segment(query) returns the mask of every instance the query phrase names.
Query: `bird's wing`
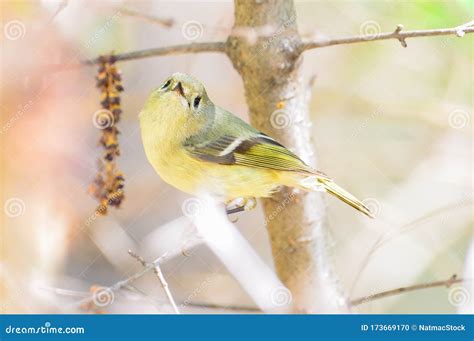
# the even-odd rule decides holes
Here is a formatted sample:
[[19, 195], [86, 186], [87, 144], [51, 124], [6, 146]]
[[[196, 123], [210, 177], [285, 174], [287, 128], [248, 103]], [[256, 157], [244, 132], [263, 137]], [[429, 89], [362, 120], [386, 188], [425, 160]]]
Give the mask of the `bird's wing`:
[[327, 176], [313, 169], [307, 165], [296, 155], [272, 138], [258, 131], [243, 121], [229, 113], [223, 117], [217, 114], [214, 124], [206, 131], [191, 137], [184, 144], [185, 149], [194, 157], [198, 158], [205, 161], [226, 165], [236, 165], [285, 171], [293, 171], [314, 174], [324, 178], [328, 178]]

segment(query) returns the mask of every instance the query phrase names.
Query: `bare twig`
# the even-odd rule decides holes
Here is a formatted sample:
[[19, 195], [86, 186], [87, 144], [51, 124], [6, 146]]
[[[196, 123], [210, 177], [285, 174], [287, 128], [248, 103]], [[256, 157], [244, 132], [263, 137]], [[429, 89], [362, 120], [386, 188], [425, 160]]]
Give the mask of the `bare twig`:
[[366, 303], [372, 301], [404, 293], [417, 290], [444, 286], [448, 288], [454, 284], [462, 282], [473, 279], [469, 279], [457, 278], [457, 274], [455, 274], [449, 278], [450, 279], [426, 283], [418, 284], [410, 286], [398, 288], [374, 294], [356, 299], [350, 301], [350, 305], [354, 306]]
[[468, 200], [464, 199], [447, 205], [430, 212], [429, 213], [418, 218], [413, 221], [399, 227], [395, 229], [391, 229], [380, 235], [364, 258], [358, 271], [355, 279], [352, 285], [350, 292], [351, 294], [353, 292], [362, 274], [366, 268], [375, 252], [388, 242], [417, 227], [433, 218], [457, 208], [461, 207], [467, 204], [471, 204], [468, 197]]
[[474, 23], [473, 21], [453, 28], [434, 29], [424, 30], [403, 31], [403, 25], [398, 25], [395, 30], [396, 31], [391, 32], [363, 35], [330, 39], [322, 39], [314, 41], [308, 41], [303, 44], [303, 50], [306, 50], [330, 46], [365, 42], [382, 40], [395, 39], [399, 40], [403, 47], [407, 47], [406, 40], [408, 38], [433, 36], [454, 35], [461, 37], [465, 34], [474, 32]]
[[68, 0], [62, 0], [58, 5], [57, 9], [56, 10], [48, 21], [48, 25], [49, 24], [54, 21], [55, 18], [66, 8], [68, 4]]
[[[467, 281], [472, 281], [472, 278], [457, 278], [457, 274], [453, 274], [449, 279], [413, 285], [389, 290], [359, 298], [350, 301], [351, 306], [356, 306], [376, 300], [401, 294], [413, 291], [437, 287], [444, 287], [449, 288], [454, 284], [461, 283]], [[139, 278], [145, 273], [149, 271], [154, 267], [153, 263], [148, 263], [139, 256], [130, 251], [131, 256], [137, 259], [145, 268], [144, 270], [130, 277], [125, 281], [119, 282], [108, 288], [114, 291], [120, 289], [131, 289], [141, 295], [146, 295], [131, 285], [131, 282]], [[207, 303], [198, 303], [186, 302], [186, 306], [197, 308], [214, 309], [228, 310], [237, 313], [255, 313], [262, 311], [256, 307], [223, 305]], [[70, 296], [89, 296], [84, 300], [80, 303], [88, 302], [91, 299], [88, 293], [78, 292], [60, 288], [54, 288], [42, 287], [42, 289], [51, 291], [59, 295]], [[173, 298], [170, 299], [174, 302]]]
[[[163, 47], [149, 49], [114, 55], [117, 61], [121, 61], [141, 59], [156, 56], [162, 56], [186, 53], [216, 52], [225, 52], [225, 42], [204, 42], [202, 43], [195, 43], [178, 45]], [[81, 64], [88, 65], [92, 65], [100, 63], [100, 57], [94, 59], [80, 62]]]
[[[186, 306], [192, 308], [200, 308], [214, 310], [223, 310], [228, 311], [234, 313], [260, 313], [263, 311], [255, 307], [251, 306], [235, 305], [223, 305], [208, 303], [202, 303], [184, 302], [178, 302], [178, 303]], [[60, 296], [75, 297], [90, 297], [90, 292], [76, 291], [62, 288], [42, 286], [40, 289], [48, 291]], [[148, 299], [154, 303], [157, 303], [161, 305], [167, 303], [161, 300], [155, 299], [150, 297], [145, 293], [132, 285], [129, 285], [123, 288], [128, 289], [137, 295], [142, 296]]]
[[176, 314], [180, 314], [180, 313], [177, 307], [174, 299], [171, 293], [167, 282], [163, 274], [159, 265], [160, 261], [167, 255], [164, 255], [158, 259], [151, 263], [149, 263], [140, 256], [133, 252], [134, 251], [129, 250], [128, 252], [131, 256], [139, 261], [145, 269], [149, 269], [149, 266], [152, 266], [154, 271], [162, 286], [164, 290], [169, 302], [173, 308], [173, 309]]
[[144, 13], [134, 10], [128, 8], [120, 7], [115, 7], [114, 9], [124, 15], [140, 19], [142, 19], [153, 24], [157, 24], [160, 26], [165, 27], [167, 28], [172, 27], [175, 22], [174, 19], [170, 18], [161, 18]]
[[212, 310], [212, 309], [228, 311], [233, 313], [250, 314], [263, 313], [263, 311], [257, 307], [246, 306], [230, 305], [223, 305], [208, 303], [186, 303], [186, 307], [199, 308], [208, 309]]
[[172, 307], [176, 314], [180, 314], [173, 297], [169, 289], [168, 284], [165, 279], [160, 267], [158, 263], [156, 263], [154, 269], [154, 271], [160, 282]]
[[[150, 263], [145, 262], [142, 258], [133, 253], [134, 252], [129, 251], [129, 254], [136, 259], [142, 264], [144, 268], [140, 271], [123, 280], [117, 282], [111, 286], [106, 288], [111, 292], [115, 292], [128, 287], [135, 281], [139, 279], [149, 272], [155, 268], [155, 263], [158, 263], [163, 260], [165, 256], [160, 257], [156, 260], [154, 262]], [[78, 306], [80, 306], [88, 304], [94, 300], [94, 295], [91, 295], [78, 302]]]
[[147, 268], [148, 263], [140, 256], [131, 250], [129, 250], [128, 253], [131, 257], [135, 258], [143, 267]]
[[[225, 52], [226, 44], [225, 42], [204, 42], [202, 43], [194, 43], [170, 46], [154, 48], [142, 50], [119, 54], [113, 54], [116, 61], [122, 61], [135, 60], [158, 56], [163, 56], [190, 53], [220, 52], [221, 53]], [[78, 61], [74, 59], [68, 62], [46, 65], [46, 68], [52, 72], [60, 72], [79, 68], [83, 66], [92, 66], [100, 63], [101, 57], [99, 57], [92, 59]]]

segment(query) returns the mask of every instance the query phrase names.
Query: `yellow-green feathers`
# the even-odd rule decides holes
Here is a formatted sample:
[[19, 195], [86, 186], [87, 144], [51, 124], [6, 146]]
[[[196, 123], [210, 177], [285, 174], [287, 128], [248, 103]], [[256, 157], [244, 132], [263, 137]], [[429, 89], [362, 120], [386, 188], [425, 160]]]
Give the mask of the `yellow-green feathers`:
[[334, 183], [330, 178], [306, 165], [298, 156], [270, 137], [258, 131], [239, 118], [213, 104], [201, 83], [188, 75], [177, 73], [166, 80], [161, 87], [152, 93], [139, 116], [142, 136], [146, 154], [151, 164], [165, 181], [183, 191], [193, 194], [206, 193], [226, 202], [240, 197], [269, 197], [278, 187], [283, 185], [301, 188], [307, 190], [326, 190], [348, 204], [369, 216], [370, 212], [364, 204]]

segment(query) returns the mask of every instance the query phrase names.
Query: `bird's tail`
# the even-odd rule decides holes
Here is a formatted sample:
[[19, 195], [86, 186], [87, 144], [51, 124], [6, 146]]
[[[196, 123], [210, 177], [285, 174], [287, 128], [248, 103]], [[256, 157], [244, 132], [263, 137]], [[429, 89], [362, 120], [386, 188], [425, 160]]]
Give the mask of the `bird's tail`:
[[318, 180], [324, 188], [327, 191], [349, 205], [370, 217], [370, 218], [374, 218], [374, 216], [367, 206], [361, 201], [338, 185], [330, 179], [318, 178]]
[[[298, 180], [298, 185], [296, 186], [306, 190], [317, 191], [326, 191], [330, 193], [349, 205], [368, 216], [371, 218], [374, 218], [374, 216], [367, 206], [361, 201], [351, 194], [339, 186], [328, 177], [321, 173], [319, 173], [312, 176], [306, 177], [303, 179]], [[295, 180], [293, 177], [293, 181]]]

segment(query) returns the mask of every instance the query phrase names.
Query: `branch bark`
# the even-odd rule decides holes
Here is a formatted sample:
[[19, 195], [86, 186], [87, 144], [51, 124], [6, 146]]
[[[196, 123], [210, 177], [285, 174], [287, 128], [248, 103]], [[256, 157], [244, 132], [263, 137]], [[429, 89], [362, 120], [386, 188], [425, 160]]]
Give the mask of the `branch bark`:
[[[154, 261], [151, 265], [153, 266], [154, 272], [158, 279], [164, 291], [171, 306], [176, 314], [180, 314], [170, 290], [167, 282], [164, 276], [160, 266], [159, 261]], [[149, 268], [150, 263], [146, 262], [142, 257], [133, 252], [134, 251], [129, 250], [129, 254], [140, 262], [145, 269]], [[162, 256], [161, 259], [166, 256]]]
[[[225, 42], [203, 42], [201, 43], [195, 43], [178, 45], [163, 47], [149, 49], [114, 55], [117, 61], [121, 61], [134, 60], [157, 56], [162, 56], [186, 53], [215, 52], [225, 52]], [[82, 64], [87, 65], [92, 65], [100, 63], [100, 57], [91, 60], [83, 61]]]
[[362, 35], [330, 39], [322, 39], [318, 41], [308, 41], [303, 44], [303, 50], [318, 48], [337, 45], [358, 43], [383, 40], [394, 39], [399, 40], [403, 47], [407, 47], [406, 40], [407, 38], [435, 36], [454, 35], [461, 37], [466, 33], [470, 33], [474, 32], [473, 22], [470, 22], [463, 25], [453, 28], [423, 30], [403, 31], [403, 25], [398, 25], [394, 32], [381, 33], [370, 35]]
[[405, 287], [398, 288], [378, 293], [353, 300], [350, 302], [351, 306], [355, 306], [363, 304], [372, 301], [388, 297], [393, 296], [412, 291], [430, 288], [443, 286], [447, 288], [454, 284], [463, 282], [471, 279], [456, 278], [458, 276], [454, 275], [447, 280], [444, 280], [414, 285]]
[[[231, 34], [227, 42], [227, 53], [235, 68], [242, 77], [252, 125], [280, 141], [311, 165], [316, 166], [316, 161], [312, 152], [309, 125], [308, 106], [309, 92], [303, 83], [300, 67], [301, 62], [300, 53], [301, 40], [296, 28], [296, 14], [292, 1], [259, 1], [235, 0], [235, 27], [257, 28], [267, 26], [279, 28], [276, 39], [259, 37], [255, 43], [235, 33]], [[296, 312], [339, 312], [340, 304], [344, 307], [344, 297], [339, 289], [328, 258], [326, 239], [326, 229], [323, 225], [325, 204], [320, 193], [293, 193], [289, 188], [285, 188], [272, 198], [262, 200], [266, 217], [272, 217], [278, 212], [278, 219], [267, 219], [267, 227], [271, 242], [274, 263], [278, 275], [287, 288], [291, 290], [293, 297], [293, 307]], [[283, 210], [281, 206], [282, 202], [287, 202]]]

